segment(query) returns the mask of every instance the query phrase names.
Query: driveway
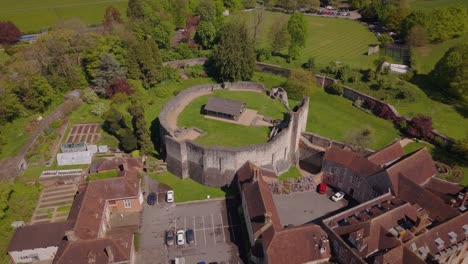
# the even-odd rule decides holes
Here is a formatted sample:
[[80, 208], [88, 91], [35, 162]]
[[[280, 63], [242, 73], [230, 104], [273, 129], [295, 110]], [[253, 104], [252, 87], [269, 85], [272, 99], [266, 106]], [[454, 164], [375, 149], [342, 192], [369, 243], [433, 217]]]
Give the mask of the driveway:
[[[240, 226], [240, 219], [237, 213], [238, 203], [233, 200], [208, 200], [177, 204], [164, 202], [164, 193], [169, 188], [145, 176], [145, 190], [146, 194], [153, 192], [158, 194], [157, 204], [150, 206], [145, 201], [142, 215], [140, 233], [140, 245], [137, 254], [137, 263], [149, 264], [164, 263], [169, 263], [177, 257], [183, 257], [186, 263], [196, 263], [200, 261], [211, 262], [242, 263], [239, 257], [239, 248], [243, 248], [242, 230]], [[189, 245], [179, 245], [166, 246], [165, 239], [166, 231], [170, 229], [177, 230], [181, 229], [186, 230], [190, 228], [194, 230], [194, 243]]]
[[281, 224], [284, 226], [291, 224], [295, 226], [310, 222], [319, 223], [319, 221], [325, 217], [347, 209], [354, 203], [350, 202], [345, 198], [337, 202], [333, 202], [330, 198], [334, 192], [332, 189], [328, 188], [327, 193], [323, 195], [319, 194], [315, 191], [301, 192], [283, 195], [273, 195], [274, 201], [277, 208]]

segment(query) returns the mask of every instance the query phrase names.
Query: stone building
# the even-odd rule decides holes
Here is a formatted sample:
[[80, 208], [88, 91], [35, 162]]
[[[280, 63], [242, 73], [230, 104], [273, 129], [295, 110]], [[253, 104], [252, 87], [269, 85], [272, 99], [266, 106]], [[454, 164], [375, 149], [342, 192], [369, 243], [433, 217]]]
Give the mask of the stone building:
[[398, 182], [401, 177], [405, 177], [418, 185], [422, 185], [438, 172], [437, 171], [428, 150], [424, 148], [418, 151], [405, 155], [399, 142], [396, 142], [369, 156], [363, 156], [350, 150], [333, 147], [328, 148], [325, 153], [323, 163], [323, 181], [332, 186], [344, 191], [351, 197], [360, 202], [364, 202], [379, 196], [389, 190], [398, 195]]
[[254, 263], [263, 263], [278, 264], [327, 263], [331, 255], [329, 242], [326, 234], [322, 228], [317, 225], [311, 223], [293, 227], [283, 227], [279, 218], [272, 194], [267, 184], [262, 177], [268, 175], [273, 176], [269, 171], [262, 169], [248, 162], [238, 171], [237, 176], [238, 184], [241, 191], [242, 206], [243, 210], [252, 252], [251, 256]]

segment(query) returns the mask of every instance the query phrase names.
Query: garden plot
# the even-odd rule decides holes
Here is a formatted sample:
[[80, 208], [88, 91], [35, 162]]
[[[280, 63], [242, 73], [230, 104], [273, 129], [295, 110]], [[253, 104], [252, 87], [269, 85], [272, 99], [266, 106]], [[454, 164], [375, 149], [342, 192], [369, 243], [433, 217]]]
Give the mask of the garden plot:
[[87, 124], [75, 124], [71, 129], [66, 141], [66, 143], [79, 143], [96, 144], [99, 140], [101, 136], [101, 132], [100, 125], [95, 123], [91, 123]]
[[73, 202], [73, 200], [79, 186], [75, 184], [64, 184], [66, 185], [48, 187], [43, 190], [41, 194], [36, 208], [32, 217], [31, 224], [40, 223], [46, 223], [64, 221], [67, 219], [70, 210]]

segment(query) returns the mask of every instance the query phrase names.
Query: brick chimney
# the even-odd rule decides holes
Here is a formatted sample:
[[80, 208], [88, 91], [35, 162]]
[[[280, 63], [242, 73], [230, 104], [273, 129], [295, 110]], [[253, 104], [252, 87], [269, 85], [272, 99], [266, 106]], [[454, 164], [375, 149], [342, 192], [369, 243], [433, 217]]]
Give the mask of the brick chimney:
[[259, 180], [259, 177], [261, 177], [259, 168], [256, 166], [254, 166], [253, 169], [253, 175], [252, 182], [255, 182]]
[[105, 249], [106, 250], [104, 250], [108, 257], [108, 261], [109, 263], [113, 263], [114, 261], [114, 255], [111, 247], [110, 246], [106, 246]]
[[468, 197], [468, 191], [465, 191], [465, 192], [461, 201], [460, 206], [464, 206], [466, 201], [467, 201]]
[[261, 235], [269, 228], [273, 225], [272, 218], [272, 213], [268, 211], [266, 213], [265, 211], [264, 217], [265, 219], [264, 224], [254, 235], [254, 239], [257, 240], [260, 236]]
[[78, 239], [76, 235], [74, 230], [67, 230], [65, 233], [65, 234], [67, 241], [73, 242], [78, 240]]

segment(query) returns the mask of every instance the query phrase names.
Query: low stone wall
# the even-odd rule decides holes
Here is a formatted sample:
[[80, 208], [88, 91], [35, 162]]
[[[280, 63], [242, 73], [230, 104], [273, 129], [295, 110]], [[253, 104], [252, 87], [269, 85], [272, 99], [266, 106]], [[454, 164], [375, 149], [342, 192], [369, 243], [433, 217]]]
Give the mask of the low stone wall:
[[169, 66], [173, 68], [183, 68], [187, 66], [202, 65], [206, 63], [207, 59], [208, 58], [195, 58], [191, 59], [188, 59], [172, 61], [165, 62], [164, 61], [163, 66]]
[[250, 82], [237, 82], [235, 83], [225, 83], [221, 85], [200, 85], [192, 87], [183, 91], [164, 105], [159, 117], [163, 150], [168, 170], [172, 173], [182, 178], [189, 177], [198, 182], [206, 185], [218, 187], [231, 184], [238, 169], [248, 161], [252, 162], [257, 165], [266, 167], [280, 174], [287, 171], [291, 164], [299, 163], [299, 142], [301, 133], [305, 131], [307, 120], [309, 100], [306, 96], [300, 105], [290, 112], [283, 129], [267, 143], [237, 147], [211, 146], [203, 146], [190, 140], [177, 140], [177, 133], [179, 129], [176, 125], [177, 116], [193, 99], [217, 89], [244, 90], [259, 92], [265, 92], [265, 87], [261, 84]]

